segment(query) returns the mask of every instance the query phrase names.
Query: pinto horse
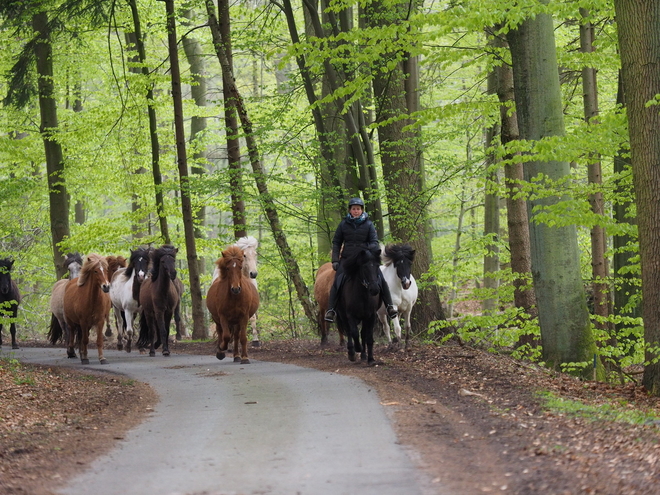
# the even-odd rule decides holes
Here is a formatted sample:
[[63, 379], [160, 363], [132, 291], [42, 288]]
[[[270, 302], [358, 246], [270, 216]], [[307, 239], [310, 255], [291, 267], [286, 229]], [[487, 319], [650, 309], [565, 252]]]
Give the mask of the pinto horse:
[[127, 352], [131, 352], [133, 336], [133, 324], [139, 309], [139, 301], [140, 287], [147, 274], [149, 259], [149, 251], [145, 248], [139, 248], [131, 252], [127, 266], [120, 268], [112, 275], [110, 291], [110, 296], [118, 328], [117, 339], [117, 349], [122, 350], [125, 342]]
[[138, 341], [138, 347], [143, 348], [149, 347], [149, 355], [153, 357], [157, 348], [163, 345], [162, 356], [170, 356], [169, 343], [169, 332], [171, 320], [180, 300], [180, 294], [175, 282], [176, 276], [175, 258], [178, 250], [170, 245], [165, 245], [152, 252], [151, 273], [140, 286], [139, 300], [141, 308], [140, 315], [140, 329]]
[[[338, 327], [346, 332], [347, 347], [349, 360], [356, 361], [356, 352], [360, 352], [362, 361], [366, 360], [369, 365], [375, 364], [373, 353], [373, 332], [377, 310], [381, 302], [380, 293], [379, 271], [381, 250], [362, 249], [349, 258], [342, 261], [345, 277], [339, 293], [337, 307]], [[358, 332], [358, 326], [361, 322], [361, 328]]]
[[[69, 331], [64, 318], [64, 294], [66, 286], [69, 280], [79, 277], [83, 264], [83, 260], [80, 254], [76, 252], [67, 254], [64, 259], [64, 267], [68, 270], [69, 274], [68, 278], [59, 280], [55, 283], [51, 292], [50, 304], [51, 316], [51, 320], [49, 334], [56, 332], [60, 335], [62, 339], [68, 342]], [[59, 325], [59, 330], [56, 329]]]
[[[64, 318], [69, 331], [67, 346], [67, 354], [69, 358], [75, 358], [75, 344], [78, 342], [81, 364], [89, 364], [88, 353], [89, 333], [90, 329], [95, 329], [97, 348], [100, 364], [108, 364], [103, 354], [103, 329], [111, 304], [109, 296], [110, 282], [108, 276], [108, 264], [105, 258], [97, 254], [89, 254], [84, 261], [79, 277], [68, 281], [64, 293]], [[63, 336], [56, 331], [49, 334], [50, 343], [55, 343]]]
[[21, 298], [17, 283], [11, 279], [11, 271], [14, 262], [11, 258], [0, 259], [0, 349], [2, 346], [2, 336], [3, 320], [8, 317], [12, 344], [12, 349], [19, 349], [16, 338], [16, 324], [15, 322]]
[[[324, 346], [328, 344], [329, 323], [325, 320], [324, 315], [328, 308], [329, 298], [330, 291], [334, 281], [335, 273], [330, 262], [327, 262], [318, 269], [314, 286], [314, 295], [319, 307], [317, 323], [319, 332], [321, 336], [321, 345]], [[338, 326], [340, 341], [339, 345], [343, 347], [345, 344], [345, 333]]]
[[[249, 278], [243, 274], [244, 255], [242, 250], [236, 246], [231, 246], [222, 252], [222, 257], [216, 261], [220, 276], [212, 283], [207, 294], [206, 305], [216, 325], [217, 343], [216, 357], [221, 360], [225, 358], [225, 352], [228, 348], [229, 341], [233, 339], [233, 346], [234, 362], [249, 364], [247, 349], [247, 325], [250, 317], [256, 313], [259, 305], [259, 296], [256, 288]], [[239, 342], [241, 349], [239, 358]]]
[[378, 310], [378, 317], [384, 329], [388, 342], [398, 342], [401, 338], [401, 329], [400, 318], [404, 319], [404, 326], [407, 340], [410, 334], [411, 326], [411, 312], [418, 296], [418, 288], [411, 271], [415, 253], [414, 249], [409, 244], [393, 244], [385, 247], [382, 257], [383, 264], [380, 268], [391, 292], [393, 304], [397, 307], [399, 315], [391, 320], [395, 335], [394, 339], [391, 338], [390, 327], [385, 307], [383, 303]]

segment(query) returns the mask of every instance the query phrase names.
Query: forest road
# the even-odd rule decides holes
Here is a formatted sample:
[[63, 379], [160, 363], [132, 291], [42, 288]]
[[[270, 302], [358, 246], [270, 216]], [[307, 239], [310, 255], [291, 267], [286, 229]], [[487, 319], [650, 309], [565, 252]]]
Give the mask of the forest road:
[[[248, 365], [233, 363], [231, 357], [221, 361], [212, 356], [176, 354], [166, 358], [158, 354], [153, 358], [134, 352], [104, 351], [110, 364], [81, 366], [79, 359], [68, 359], [63, 348], [24, 348], [12, 352], [22, 362], [115, 373], [151, 384], [160, 398], [147, 420], [127, 433], [108, 454], [99, 458], [57, 493], [69, 495], [97, 494], [110, 495], [340, 495], [358, 493], [365, 495], [450, 495], [440, 483], [431, 483], [415, 462], [415, 453], [406, 451], [397, 441], [391, 422], [375, 391], [359, 379], [291, 365], [254, 360]], [[96, 361], [96, 350], [91, 349], [90, 362]]]

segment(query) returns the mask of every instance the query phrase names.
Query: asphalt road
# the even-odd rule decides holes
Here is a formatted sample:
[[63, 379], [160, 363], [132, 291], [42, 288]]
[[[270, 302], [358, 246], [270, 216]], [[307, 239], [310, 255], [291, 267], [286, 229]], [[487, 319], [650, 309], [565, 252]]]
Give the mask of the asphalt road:
[[229, 359], [219, 361], [213, 356], [178, 355], [150, 357], [133, 352], [105, 351], [109, 365], [97, 365], [96, 350], [90, 350], [91, 365], [83, 367], [78, 359], [67, 359], [65, 349], [29, 348], [11, 351], [4, 347], [2, 355], [11, 354], [21, 361], [118, 373], [150, 384], [161, 397], [149, 419], [127, 433], [110, 453], [98, 459], [59, 493], [64, 494], [139, 495], [345, 495], [357, 493], [364, 495], [437, 495], [449, 493], [440, 485], [431, 483], [414, 464], [414, 455], [398, 444], [391, 422], [376, 393], [359, 379], [290, 365], [253, 360], [249, 365], [235, 364]]

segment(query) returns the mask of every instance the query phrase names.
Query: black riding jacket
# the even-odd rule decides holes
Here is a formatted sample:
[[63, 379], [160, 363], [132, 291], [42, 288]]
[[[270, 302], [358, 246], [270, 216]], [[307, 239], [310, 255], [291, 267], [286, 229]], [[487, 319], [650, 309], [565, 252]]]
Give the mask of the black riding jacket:
[[367, 213], [364, 211], [360, 217], [354, 218], [349, 214], [341, 221], [335, 232], [333, 240], [332, 259], [333, 262], [348, 258], [354, 254], [360, 249], [378, 249], [379, 243], [376, 230]]

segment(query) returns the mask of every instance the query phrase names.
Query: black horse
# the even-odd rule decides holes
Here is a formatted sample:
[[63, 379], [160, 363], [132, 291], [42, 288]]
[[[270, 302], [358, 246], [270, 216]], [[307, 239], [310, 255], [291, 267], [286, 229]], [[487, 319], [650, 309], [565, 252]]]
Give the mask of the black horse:
[[16, 324], [15, 322], [21, 297], [17, 285], [11, 278], [11, 270], [14, 263], [12, 259], [7, 258], [0, 260], [0, 348], [2, 345], [2, 338], [3, 318], [10, 318], [10, 329], [12, 344], [12, 349], [19, 349], [16, 339]]
[[[346, 332], [348, 356], [351, 361], [356, 361], [356, 352], [360, 352], [362, 361], [367, 360], [367, 364], [371, 365], [375, 363], [373, 355], [373, 330], [377, 315], [377, 310], [381, 302], [380, 295], [379, 268], [380, 264], [380, 249], [373, 250], [362, 249], [353, 256], [343, 261], [344, 279], [340, 291], [337, 306], [338, 327]], [[358, 326], [361, 322], [361, 330], [358, 332]]]

